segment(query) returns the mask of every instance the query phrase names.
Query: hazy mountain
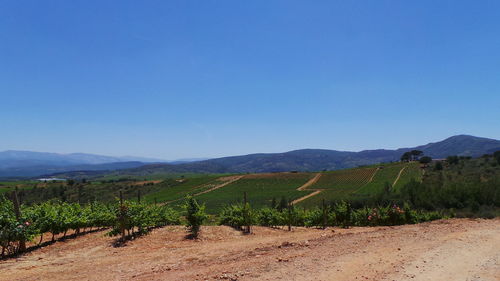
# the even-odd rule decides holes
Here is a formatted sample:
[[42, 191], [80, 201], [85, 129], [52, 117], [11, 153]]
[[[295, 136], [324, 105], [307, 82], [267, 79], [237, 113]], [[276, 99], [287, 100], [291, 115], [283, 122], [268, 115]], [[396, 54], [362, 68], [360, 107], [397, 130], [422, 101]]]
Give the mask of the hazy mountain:
[[477, 157], [500, 149], [500, 141], [496, 140], [465, 135], [457, 135], [439, 142], [410, 148], [403, 148], [395, 150], [368, 150], [355, 152], [315, 149], [304, 149], [281, 153], [255, 154], [219, 158], [175, 165], [169, 164], [163, 164], [147, 165], [133, 169], [121, 170], [115, 173], [127, 175], [145, 175], [157, 173], [244, 173], [293, 171], [291, 170], [305, 171], [335, 170], [385, 162], [397, 161], [404, 152], [415, 149], [422, 150], [424, 154], [436, 158], [444, 158], [450, 155], [472, 156]]
[[[404, 152], [415, 149], [422, 150], [425, 154], [434, 158], [444, 158], [450, 155], [478, 156], [500, 150], [500, 141], [496, 140], [465, 135], [457, 135], [442, 141], [410, 148], [403, 148], [395, 150], [368, 150], [356, 152], [316, 149], [304, 149], [281, 153], [264, 153], [218, 158], [199, 161], [195, 159], [183, 159], [166, 163], [147, 164], [141, 162], [159, 162], [158, 159], [154, 159], [131, 157], [112, 157], [80, 153], [68, 154], [45, 153], [22, 151], [10, 151], [0, 152], [0, 177], [27, 176], [34, 176], [79, 170], [78, 175], [85, 175], [85, 171], [93, 171], [106, 170], [106, 174], [113, 170], [120, 170], [113, 173], [124, 175], [147, 175], [155, 173], [244, 173], [293, 171], [313, 171], [342, 169], [384, 162], [398, 161], [400, 157]], [[124, 161], [137, 158], [143, 161]], [[89, 174], [96, 175], [95, 171]]]
[[23, 151], [9, 150], [7, 151], [0, 152], [0, 169], [11, 168], [30, 167], [43, 165], [44, 166], [59, 166], [80, 165], [84, 164], [87, 165], [122, 162], [129, 162], [133, 161], [140, 162], [165, 162], [164, 160], [158, 159], [147, 158], [127, 156], [123, 157], [115, 157], [82, 153], [77, 153], [65, 154], [41, 152]]
[[90, 171], [107, 170], [112, 171], [112, 170], [132, 168], [142, 166], [149, 163], [162, 162], [165, 160], [129, 156], [119, 157], [115, 157], [91, 154], [79, 153], [65, 154], [41, 152], [23, 151], [9, 150], [0, 152], [0, 177], [4, 178], [23, 177], [32, 177], [40, 175], [57, 173], [69, 171], [82, 170]]
[[92, 164], [86, 164], [63, 166], [52, 166], [46, 165], [32, 166], [16, 167], [4, 168], [0, 169], [0, 178], [8, 178], [31, 177], [36, 177], [42, 175], [46, 175], [62, 173], [70, 171], [104, 171], [108, 172], [116, 170], [133, 168], [143, 166], [148, 163], [142, 162], [136, 162], [118, 162], [114, 163]]

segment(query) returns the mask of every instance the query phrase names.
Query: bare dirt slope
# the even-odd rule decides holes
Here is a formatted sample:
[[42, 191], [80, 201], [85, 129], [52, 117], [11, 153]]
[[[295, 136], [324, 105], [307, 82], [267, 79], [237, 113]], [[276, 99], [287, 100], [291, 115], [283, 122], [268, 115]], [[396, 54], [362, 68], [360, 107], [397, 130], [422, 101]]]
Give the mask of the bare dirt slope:
[[283, 230], [255, 227], [253, 235], [246, 235], [227, 227], [204, 227], [200, 241], [184, 240], [185, 230], [181, 227], [169, 227], [156, 230], [150, 235], [131, 241], [125, 247], [116, 248], [112, 246], [113, 238], [105, 237], [103, 232], [94, 233], [51, 245], [27, 254], [21, 257], [0, 262], [0, 280], [215, 280], [500, 280], [500, 220], [480, 220], [454, 219], [408, 226], [318, 230], [298, 228], [291, 232]]

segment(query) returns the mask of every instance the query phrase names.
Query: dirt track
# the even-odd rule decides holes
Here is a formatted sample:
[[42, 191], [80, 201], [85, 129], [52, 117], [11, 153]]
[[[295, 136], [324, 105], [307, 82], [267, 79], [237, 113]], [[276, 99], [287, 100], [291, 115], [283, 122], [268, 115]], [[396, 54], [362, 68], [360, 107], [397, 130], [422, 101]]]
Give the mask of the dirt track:
[[184, 240], [185, 230], [181, 227], [169, 227], [156, 230], [151, 234], [128, 243], [125, 247], [115, 248], [111, 245], [113, 238], [103, 236], [103, 232], [90, 234], [45, 247], [18, 258], [0, 262], [0, 280], [215, 280], [417, 280], [500, 280], [500, 220], [479, 220], [456, 219], [415, 225], [388, 227], [340, 229], [336, 228], [324, 230], [298, 228], [291, 232], [267, 228], [255, 227], [254, 234], [245, 236], [229, 227], [204, 227], [200, 241]]

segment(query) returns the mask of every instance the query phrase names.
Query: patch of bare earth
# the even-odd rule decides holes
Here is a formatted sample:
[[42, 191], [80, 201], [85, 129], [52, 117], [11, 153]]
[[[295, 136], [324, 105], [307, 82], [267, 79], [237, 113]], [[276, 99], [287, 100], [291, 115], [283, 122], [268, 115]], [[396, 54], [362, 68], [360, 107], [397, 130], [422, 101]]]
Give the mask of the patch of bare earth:
[[244, 235], [230, 227], [214, 226], [202, 227], [201, 240], [185, 240], [185, 228], [178, 226], [154, 230], [150, 235], [131, 241], [124, 247], [114, 248], [111, 244], [115, 238], [105, 237], [103, 232], [93, 233], [38, 249], [21, 257], [0, 262], [0, 280], [499, 280], [500, 238], [500, 220], [482, 220], [454, 219], [421, 224], [392, 227], [354, 228], [348, 229], [330, 228], [326, 230], [295, 228], [292, 232], [255, 226], [251, 235]]

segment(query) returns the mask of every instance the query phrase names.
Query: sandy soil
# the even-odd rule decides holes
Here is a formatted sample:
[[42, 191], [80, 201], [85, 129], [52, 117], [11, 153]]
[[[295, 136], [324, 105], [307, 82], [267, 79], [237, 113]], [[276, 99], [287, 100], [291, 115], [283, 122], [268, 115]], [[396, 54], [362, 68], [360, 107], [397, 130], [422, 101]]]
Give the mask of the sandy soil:
[[203, 227], [200, 241], [185, 240], [185, 229], [181, 227], [168, 227], [155, 230], [149, 235], [129, 242], [126, 246], [117, 248], [112, 246], [113, 238], [105, 237], [103, 232], [96, 232], [61, 242], [36, 250], [18, 258], [0, 261], [0, 280], [224, 280], [500, 280], [500, 219], [486, 220], [453, 219], [408, 226], [341, 229], [331, 228], [325, 230], [296, 228], [291, 232], [279, 229], [255, 227], [252, 235], [246, 235], [227, 227]]

